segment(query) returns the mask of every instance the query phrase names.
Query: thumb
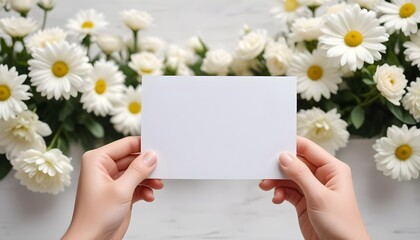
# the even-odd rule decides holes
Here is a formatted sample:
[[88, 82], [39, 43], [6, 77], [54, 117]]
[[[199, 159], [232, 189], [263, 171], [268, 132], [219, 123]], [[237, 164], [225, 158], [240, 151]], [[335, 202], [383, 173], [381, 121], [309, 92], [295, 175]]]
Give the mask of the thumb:
[[319, 191], [326, 187], [315, 177], [306, 164], [301, 161], [295, 156], [291, 153], [281, 153], [279, 163], [282, 169], [286, 174], [292, 180], [300, 187], [304, 194], [308, 198], [312, 198], [316, 196], [314, 195], [319, 195]]
[[132, 193], [141, 182], [149, 176], [154, 169], [156, 165], [157, 161], [157, 157], [155, 153], [151, 151], [148, 151], [143, 153], [131, 162], [131, 163], [122, 175], [117, 179], [118, 185], [123, 186], [128, 189]]

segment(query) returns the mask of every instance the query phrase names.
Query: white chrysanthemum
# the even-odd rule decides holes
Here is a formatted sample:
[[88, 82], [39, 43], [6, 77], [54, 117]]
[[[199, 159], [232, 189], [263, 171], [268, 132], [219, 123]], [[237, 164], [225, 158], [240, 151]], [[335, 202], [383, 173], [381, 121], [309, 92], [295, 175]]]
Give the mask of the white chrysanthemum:
[[75, 17], [69, 20], [66, 26], [70, 29], [71, 32], [78, 36], [81, 40], [87, 35], [94, 35], [105, 28], [108, 24], [103, 13], [100, 13], [93, 9], [89, 9], [87, 10], [81, 10], [77, 13]]
[[67, 36], [67, 32], [66, 32], [60, 28], [56, 27], [55, 28], [47, 29], [39, 31], [26, 39], [26, 45], [30, 52], [32, 52], [37, 48], [45, 48], [46, 44], [46, 43], [50, 43], [59, 42], [65, 40]]
[[307, 17], [311, 16], [311, 12], [307, 6], [300, 1], [302, 0], [278, 0], [279, 4], [279, 6], [271, 10], [275, 17], [280, 19], [280, 22], [285, 23], [289, 23], [293, 22], [296, 18], [301, 17]]
[[267, 32], [262, 30], [258, 31], [253, 31], [246, 33], [238, 43], [236, 47], [235, 52], [236, 57], [245, 60], [250, 60], [255, 58], [262, 53], [264, 49], [267, 42]]
[[74, 44], [70, 44], [65, 41], [50, 44], [48, 42], [43, 49], [39, 48], [34, 51], [33, 55], [33, 59], [29, 60], [29, 66], [31, 81], [32, 85], [36, 87], [36, 91], [39, 92], [48, 99], [54, 98], [57, 100], [63, 97], [68, 100], [71, 96], [76, 97], [78, 92], [83, 90], [86, 82], [85, 78], [89, 71], [91, 66], [85, 53], [80, 47]]
[[112, 34], [102, 34], [97, 36], [96, 41], [99, 47], [105, 54], [110, 55], [115, 52], [117, 52], [123, 49], [124, 45], [123, 40], [120, 36]]
[[10, 7], [14, 10], [20, 13], [25, 14], [26, 14], [32, 9], [36, 2], [35, 0], [9, 0]]
[[120, 12], [123, 21], [126, 26], [131, 29], [131, 30], [136, 31], [142, 30], [150, 26], [153, 20], [149, 13], [143, 11], [139, 11], [134, 9], [130, 9], [132, 10], [127, 10]]
[[11, 17], [0, 19], [0, 28], [7, 34], [11, 37], [14, 38], [23, 38], [36, 29], [36, 23], [33, 19], [29, 18], [19, 17], [15, 16], [11, 16]]
[[331, 65], [327, 57], [316, 49], [312, 54], [308, 52], [300, 53], [295, 54], [292, 59], [288, 74], [292, 76], [297, 76], [297, 91], [303, 99], [309, 100], [313, 99], [318, 102], [320, 101], [322, 96], [329, 100], [331, 93], [336, 94], [338, 89], [338, 86], [342, 81], [339, 70]]
[[140, 135], [140, 127], [142, 104], [142, 100], [141, 87], [140, 85], [135, 89], [131, 86], [128, 87], [121, 101], [116, 105], [112, 114], [111, 123], [113, 123], [114, 127], [117, 131], [122, 133], [125, 135]]
[[404, 70], [402, 68], [395, 66], [390, 66], [387, 64], [381, 65], [383, 66], [378, 66], [374, 75], [373, 78], [376, 84], [377, 89], [380, 91], [381, 95], [385, 97], [389, 101], [398, 106], [400, 105], [400, 101], [402, 97], [405, 92], [405, 88], [408, 82], [404, 74]]
[[131, 59], [129, 63], [128, 64], [129, 67], [134, 70], [137, 74], [141, 76], [152, 75], [160, 75], [163, 73], [162, 70], [163, 64], [162, 60], [155, 55], [155, 54], [148, 52], [140, 52], [142, 53], [138, 53], [131, 55]]
[[391, 3], [384, 1], [377, 7], [383, 15], [380, 18], [380, 22], [392, 33], [397, 30], [401, 30], [404, 34], [404, 35], [408, 36], [413, 33], [416, 33], [418, 29], [418, 23], [420, 23], [420, 0], [393, 0]]
[[291, 31], [290, 38], [292, 40], [295, 42], [310, 41], [317, 40], [321, 35], [322, 34], [321, 29], [323, 25], [324, 19], [322, 18], [297, 18], [293, 23], [291, 27]]
[[100, 60], [95, 63], [94, 67], [88, 77], [87, 76], [86, 91], [82, 95], [80, 100], [83, 105], [83, 108], [87, 110], [88, 113], [93, 111], [96, 116], [100, 116], [104, 117], [110, 113], [117, 101], [121, 99], [124, 89], [124, 75], [119, 71], [118, 67], [115, 63], [111, 61]]
[[203, 61], [203, 63], [201, 67], [201, 70], [209, 74], [219, 75], [220, 76], [227, 75], [229, 70], [229, 67], [232, 62], [233, 59], [230, 53], [225, 50], [221, 49], [214, 49], [206, 52], [206, 55]]
[[48, 151], [41, 151], [33, 149], [23, 152], [16, 158], [12, 159], [11, 163], [16, 171], [15, 177], [21, 181], [19, 182], [30, 190], [36, 192], [56, 194], [65, 190], [63, 189], [71, 184], [71, 180], [70, 173], [74, 170], [70, 163], [71, 159], [66, 156], [58, 149], [52, 149]]
[[384, 1], [382, 0], [353, 0], [353, 2], [358, 4], [363, 8], [365, 8], [371, 10], [376, 10], [379, 5], [380, 4]]
[[9, 70], [6, 65], [0, 65], [0, 120], [7, 120], [15, 117], [15, 115], [27, 109], [27, 107], [23, 100], [28, 100], [32, 95], [29, 91], [30, 87], [23, 84], [26, 78], [26, 75], [22, 75], [18, 76], [18, 73], [14, 67]]
[[292, 51], [288, 46], [285, 40], [283, 39], [278, 40], [280, 41], [275, 42], [271, 42], [267, 45], [266, 50], [264, 53], [264, 59], [266, 60], [266, 64], [269, 71], [271, 75], [275, 76], [278, 75], [285, 75], [289, 67], [292, 56]]
[[297, 134], [301, 136], [305, 137], [313, 141], [322, 147], [330, 153], [334, 155], [338, 149], [346, 146], [349, 138], [349, 133], [346, 129], [347, 123], [340, 118], [340, 114], [338, 114], [336, 109], [332, 109], [326, 113], [318, 108], [313, 108], [309, 110], [302, 110], [298, 112], [297, 117]]
[[[139, 38], [138, 44], [140, 51], [146, 51], [151, 52], [156, 54], [160, 54], [163, 53], [167, 46], [167, 43], [163, 40], [161, 38], [150, 36], [145, 36], [147, 37], [143, 37]], [[133, 45], [131, 42], [130, 48], [132, 48], [132, 44]]]
[[376, 166], [379, 171], [382, 171], [385, 176], [389, 176], [398, 181], [416, 179], [419, 177], [420, 167], [420, 130], [414, 126], [409, 129], [405, 124], [400, 128], [395, 125], [387, 129], [387, 136], [376, 140], [376, 142], [373, 146], [374, 150], [377, 152], [374, 157], [375, 158]]
[[51, 130], [49, 126], [45, 123], [38, 120], [38, 115], [28, 110], [17, 115], [16, 118], [10, 119], [8, 121], [4, 121], [0, 120], [0, 131], [2, 138], [0, 138], [0, 149], [4, 149], [5, 152], [8, 159], [12, 159], [16, 157], [23, 151], [30, 149], [35, 149], [40, 150], [45, 149], [45, 143], [43, 137], [47, 136], [51, 134]]
[[411, 61], [411, 66], [418, 65], [416, 66], [420, 68], [420, 32], [417, 32], [417, 33], [410, 36], [410, 41], [405, 42], [403, 45], [406, 49], [404, 52], [404, 53], [406, 57], [407, 61]]
[[362, 68], [364, 62], [371, 64], [376, 60], [382, 59], [380, 52], [385, 52], [386, 46], [381, 43], [388, 40], [388, 35], [385, 28], [379, 25], [379, 21], [376, 17], [375, 12], [360, 8], [357, 4], [352, 7], [348, 8], [345, 12], [329, 15], [326, 19], [324, 26], [322, 29], [323, 34], [319, 39], [322, 46], [327, 52], [327, 56], [332, 58], [333, 62], [342, 65], [348, 65], [352, 71]]
[[420, 120], [420, 78], [417, 78], [416, 81], [411, 82], [410, 86], [408, 87], [407, 88], [407, 94], [403, 97], [402, 101], [401, 101], [404, 108], [409, 111], [410, 115], [411, 113], [418, 123]]

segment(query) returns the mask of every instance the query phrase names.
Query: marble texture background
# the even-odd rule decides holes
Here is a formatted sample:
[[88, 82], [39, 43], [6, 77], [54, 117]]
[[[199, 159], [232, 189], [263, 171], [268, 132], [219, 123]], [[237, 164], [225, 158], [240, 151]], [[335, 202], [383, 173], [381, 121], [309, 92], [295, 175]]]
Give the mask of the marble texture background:
[[[148, 239], [152, 240], [171, 239], [244, 239], [302, 239], [293, 207], [288, 203], [278, 206], [271, 203], [272, 193], [262, 192], [258, 187], [258, 181], [251, 180], [231, 181], [183, 181], [165, 180], [165, 189], [156, 193], [155, 203], [139, 203], [134, 207], [131, 225], [124, 239]], [[280, 27], [270, 15], [269, 10], [277, 3], [273, 0], [260, 1], [256, 0], [225, 1], [221, 0], [165, 0], [109, 0], [105, 1], [93, 0], [85, 1], [58, 1], [57, 6], [50, 16], [49, 26], [63, 26], [68, 18], [73, 16], [78, 9], [93, 8], [106, 14], [107, 18], [111, 23], [110, 31], [128, 33], [119, 21], [119, 11], [130, 8], [136, 8], [150, 12], [155, 20], [155, 26], [141, 34], [161, 37], [170, 42], [181, 44], [189, 37], [199, 33], [211, 47], [220, 47], [232, 49], [236, 42], [243, 24], [248, 24], [253, 28], [266, 28], [273, 36]], [[349, 164], [353, 170], [353, 177], [361, 211], [368, 229], [373, 239], [396, 239], [403, 240], [420, 239], [420, 193], [419, 180], [408, 182], [397, 182], [376, 171], [373, 159], [372, 140], [351, 140], [348, 147], [338, 153], [338, 157]], [[70, 221], [74, 202], [81, 151], [75, 147], [71, 153], [75, 170], [73, 174], [73, 184], [65, 193], [55, 196], [33, 193], [21, 186], [11, 173], [0, 184], [0, 239], [58, 239], [65, 231]], [[40, 20], [40, 12], [33, 12], [31, 16]]]

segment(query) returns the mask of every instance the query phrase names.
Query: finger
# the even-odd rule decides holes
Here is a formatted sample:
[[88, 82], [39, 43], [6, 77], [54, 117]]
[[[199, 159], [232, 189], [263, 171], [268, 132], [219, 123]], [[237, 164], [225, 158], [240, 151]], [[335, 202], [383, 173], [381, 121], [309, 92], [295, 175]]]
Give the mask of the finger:
[[163, 188], [164, 184], [163, 184], [162, 180], [158, 179], [147, 179], [143, 181], [138, 185], [142, 186], [146, 186], [152, 189], [158, 190]]
[[291, 153], [282, 153], [280, 157], [280, 166], [285, 173], [298, 185], [303, 192], [306, 197], [310, 198], [314, 198], [320, 194], [320, 191], [323, 191], [325, 188], [314, 175], [306, 165]]
[[119, 171], [121, 171], [126, 170], [133, 160], [137, 158], [138, 156], [139, 155], [134, 155], [130, 154], [122, 158], [115, 161], [116, 164]]
[[139, 136], [130, 136], [116, 141], [92, 151], [97, 151], [103, 153], [104, 153], [109, 156], [113, 159], [115, 160], [120, 159], [132, 153], [140, 152], [140, 145], [141, 141]]
[[147, 187], [143, 186], [137, 186], [133, 194], [132, 202], [134, 203], [139, 201], [142, 200], [146, 201], [147, 202], [151, 202], [155, 199], [154, 198], [153, 190]]
[[308, 139], [298, 136], [297, 139], [297, 155], [303, 156], [306, 160], [312, 164], [317, 167], [319, 167], [326, 164], [331, 162], [338, 161], [338, 160], [321, 147], [316, 144]]
[[116, 180], [117, 185], [121, 187], [126, 189], [132, 193], [133, 193], [137, 186], [151, 174], [155, 167], [157, 162], [157, 157], [155, 153], [150, 151], [146, 151], [148, 152], [143, 153], [134, 160], [132, 162], [122, 175]]
[[287, 179], [276, 180], [270, 179], [266, 179], [268, 180], [262, 180], [259, 185], [260, 188], [265, 191], [269, 191], [275, 188], [281, 187], [285, 187], [294, 188], [301, 192], [301, 190], [297, 184], [291, 180]]
[[280, 188], [276, 188], [274, 192], [274, 198], [273, 196], [272, 202], [275, 204], [280, 204], [284, 202], [285, 198], [285, 193], [286, 195], [284, 188], [278, 187]]

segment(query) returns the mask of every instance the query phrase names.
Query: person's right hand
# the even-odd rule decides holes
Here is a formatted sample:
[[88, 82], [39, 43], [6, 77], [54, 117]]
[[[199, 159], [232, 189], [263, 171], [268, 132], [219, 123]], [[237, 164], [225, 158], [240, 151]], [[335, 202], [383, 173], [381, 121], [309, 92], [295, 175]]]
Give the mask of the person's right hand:
[[305, 239], [356, 239], [361, 240], [370, 238], [366, 230], [361, 217], [353, 187], [350, 167], [343, 162], [338, 160], [323, 149], [309, 140], [302, 137], [297, 137], [297, 157], [289, 153], [285, 153], [281, 154], [279, 163], [281, 168], [284, 172], [292, 180], [262, 180], [260, 184], [260, 188], [267, 191], [275, 188], [274, 193], [273, 203], [279, 204], [286, 200], [295, 206], [297, 212], [300, 228]]

